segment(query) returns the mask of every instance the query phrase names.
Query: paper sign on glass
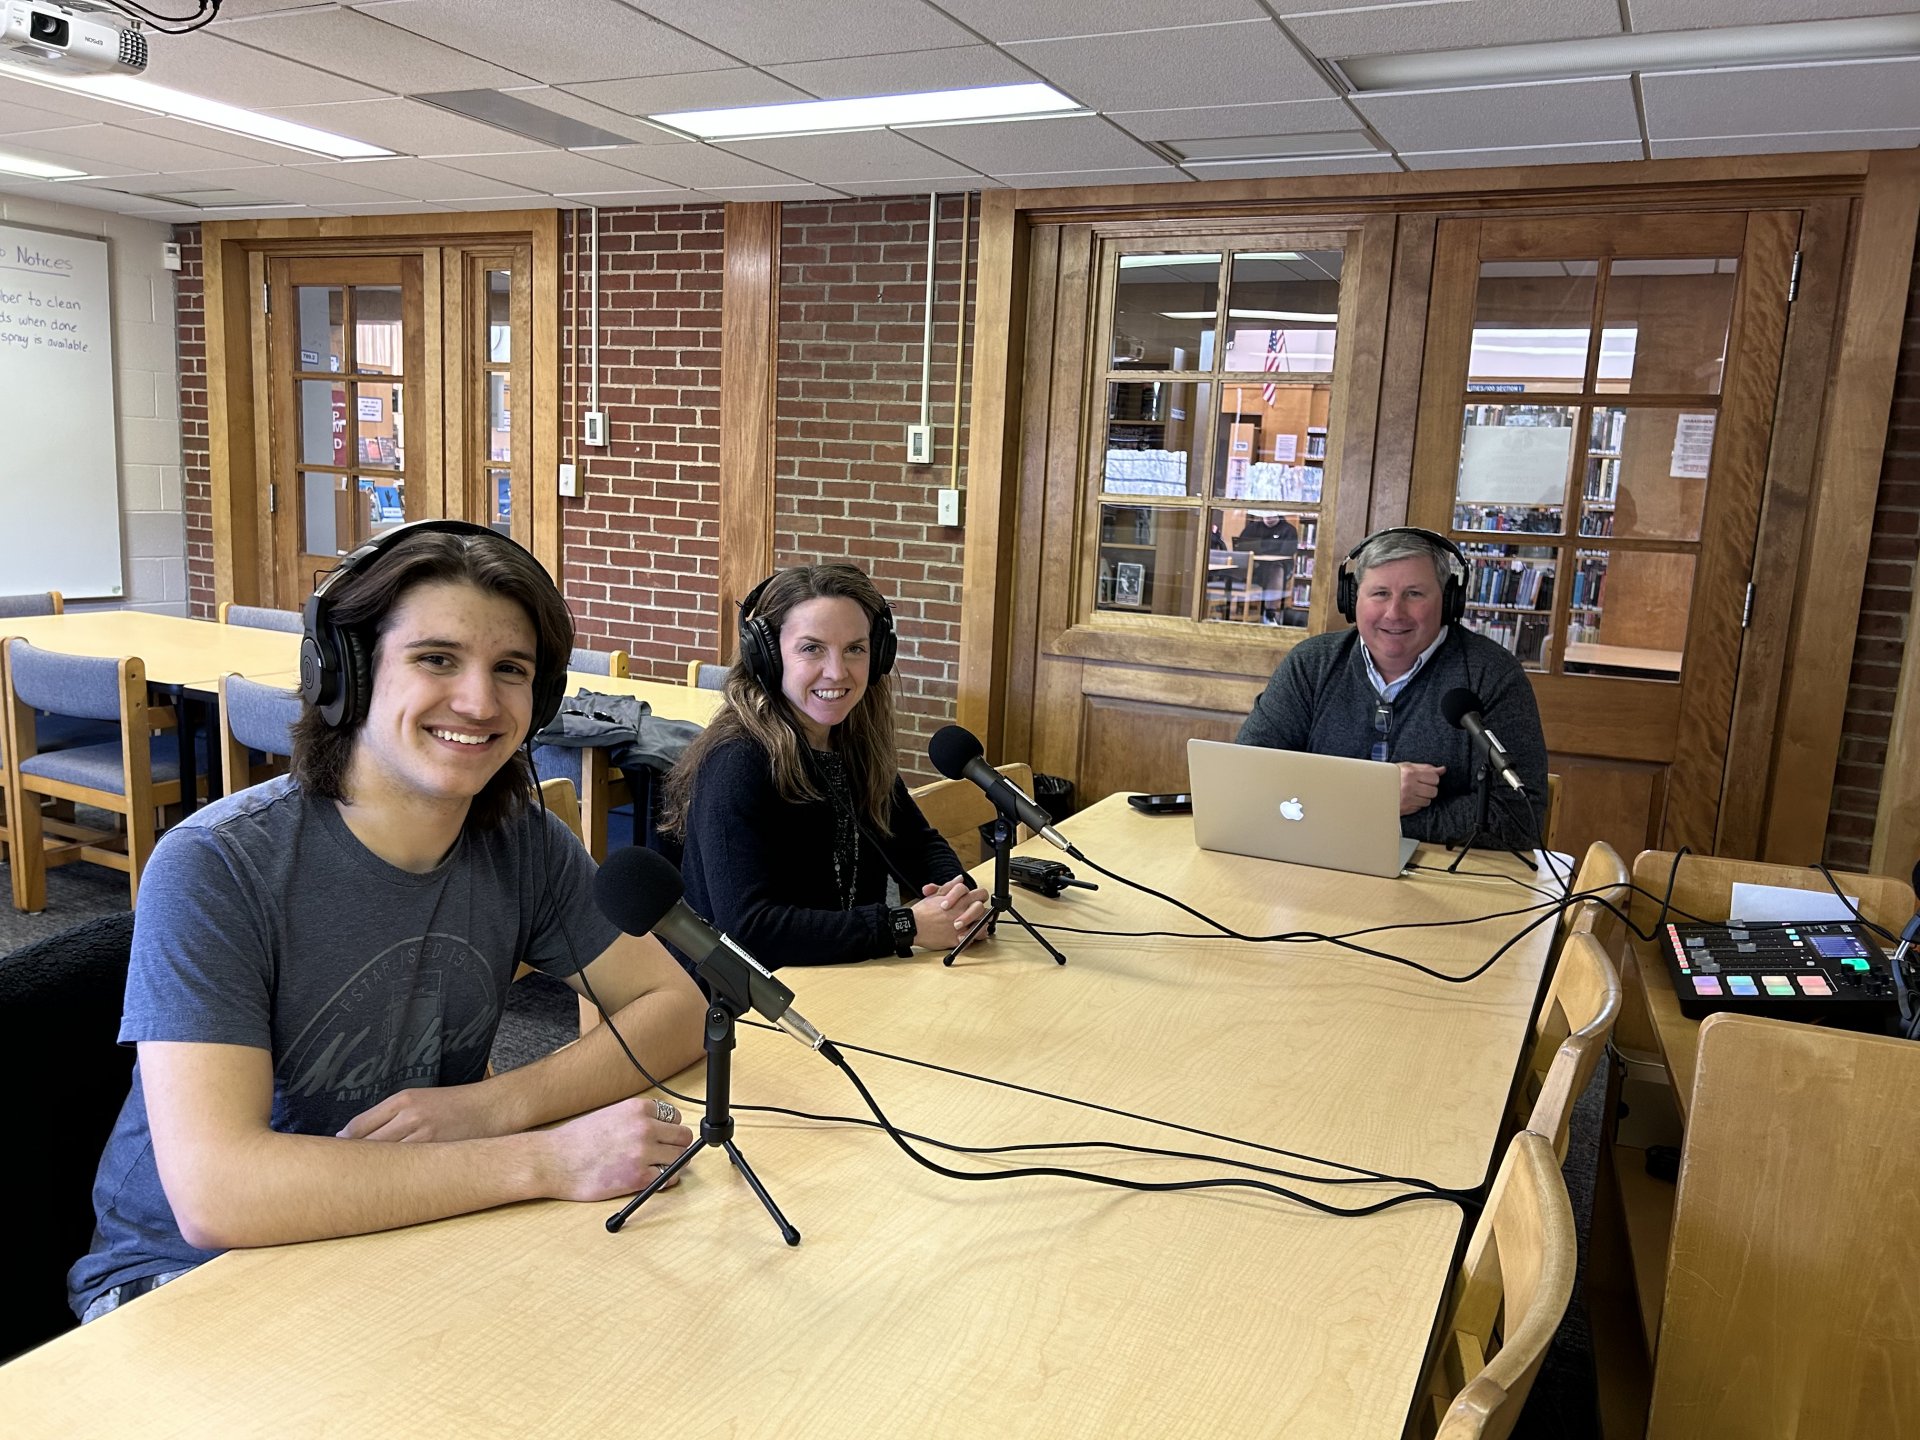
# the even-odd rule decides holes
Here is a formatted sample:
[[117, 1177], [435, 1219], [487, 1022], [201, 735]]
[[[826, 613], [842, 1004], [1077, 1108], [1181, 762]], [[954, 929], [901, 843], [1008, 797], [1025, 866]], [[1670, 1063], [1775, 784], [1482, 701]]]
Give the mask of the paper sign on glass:
[[1575, 432], [1571, 427], [1523, 426], [1469, 426], [1464, 429], [1458, 495], [1460, 502], [1536, 505], [1562, 505]]

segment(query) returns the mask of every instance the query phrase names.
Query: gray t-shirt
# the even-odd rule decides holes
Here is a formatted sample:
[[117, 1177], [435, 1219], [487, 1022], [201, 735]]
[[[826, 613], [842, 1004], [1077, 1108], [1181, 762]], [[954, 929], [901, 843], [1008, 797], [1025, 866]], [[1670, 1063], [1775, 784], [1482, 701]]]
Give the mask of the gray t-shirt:
[[[449, 857], [430, 873], [413, 874], [381, 861], [352, 835], [333, 802], [312, 799], [283, 777], [203, 808], [163, 837], [142, 877], [120, 1040], [220, 1043], [267, 1048], [275, 1064], [271, 1127], [283, 1133], [334, 1135], [352, 1118], [399, 1089], [480, 1081], [516, 962], [564, 977], [598, 957], [619, 934], [591, 902], [594, 864], [562, 822], [535, 809], [490, 834], [463, 834]], [[92, 1247], [69, 1273], [70, 1302], [77, 1315], [107, 1287], [200, 1263], [212, 1255], [185, 1242], [161, 1187], [153, 1153], [139, 1065], [105, 1150], [93, 1189], [97, 1221]]]

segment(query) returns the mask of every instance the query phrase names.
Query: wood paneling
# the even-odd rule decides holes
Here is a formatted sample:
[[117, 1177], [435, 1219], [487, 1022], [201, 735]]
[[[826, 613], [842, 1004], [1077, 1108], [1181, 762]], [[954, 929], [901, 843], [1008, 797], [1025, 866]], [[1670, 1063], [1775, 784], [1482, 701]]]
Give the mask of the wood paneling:
[[722, 316], [718, 610], [720, 659], [732, 661], [738, 630], [729, 622], [742, 598], [773, 570], [774, 446], [774, 391], [778, 341], [781, 206], [775, 201], [725, 205]]
[[[1031, 755], [1034, 705], [1039, 669], [1039, 594], [1031, 578], [1040, 574], [1045, 537], [1047, 437], [1045, 418], [1052, 402], [1050, 361], [1053, 351], [1061, 229], [1051, 227], [1033, 234], [1027, 262], [1027, 323], [1023, 344], [1010, 361], [1018, 367], [1019, 422], [1017, 442], [1008, 448], [1014, 456], [1016, 491], [1010, 502], [1003, 497], [1003, 514], [1012, 513], [1016, 525], [1012, 541], [1014, 582], [1004, 597], [1008, 616], [1007, 669], [1004, 687], [996, 694], [996, 709], [1003, 712], [994, 720], [1005, 756]], [[963, 648], [970, 634], [986, 644], [979, 622], [971, 616], [964, 623]]]
[[1409, 512], [1415, 430], [1418, 422], [1430, 287], [1432, 279], [1436, 223], [1432, 216], [1398, 216], [1375, 452], [1374, 456], [1371, 504], [1365, 529], [1367, 533], [1402, 522]]
[[1119, 791], [1167, 792], [1188, 790], [1187, 740], [1191, 738], [1232, 741], [1245, 714], [1091, 696], [1083, 702], [1080, 729], [1080, 752], [1076, 766], [1076, 804], [1083, 806]]
[[[1365, 221], [1343, 259], [1340, 305], [1340, 352], [1337, 358], [1333, 405], [1341, 424], [1330, 428], [1322, 491], [1335, 497], [1333, 507], [1322, 507], [1318, 555], [1336, 556], [1367, 533], [1375, 479], [1374, 456], [1379, 434], [1393, 270], [1395, 223], [1391, 217], [1377, 216]], [[1333, 606], [1332, 568], [1317, 564], [1310, 609], [1311, 629], [1320, 630], [1338, 622]]]
[[1870, 864], [1874, 871], [1894, 875], [1908, 874], [1908, 866], [1920, 859], [1920, 733], [1920, 652], [1920, 586], [1916, 586], [1906, 631], [1907, 637], [1883, 774], [1882, 787]]
[[1665, 803], [1665, 766], [1657, 763], [1604, 760], [1550, 752], [1548, 769], [1562, 777], [1564, 801], [1554, 839], [1557, 850], [1580, 857], [1594, 841], [1605, 841], [1623, 856], [1649, 848], [1659, 831]]
[[1869, 523], [1883, 455], [1920, 207], [1920, 151], [1874, 152], [1867, 175], [1805, 552], [1809, 602], [1797, 609], [1789, 652], [1787, 691], [1775, 737], [1772, 795], [1767, 810], [1762, 856], [1769, 860], [1808, 863], [1821, 854], [1838, 756], [1848, 678], [1870, 539]]

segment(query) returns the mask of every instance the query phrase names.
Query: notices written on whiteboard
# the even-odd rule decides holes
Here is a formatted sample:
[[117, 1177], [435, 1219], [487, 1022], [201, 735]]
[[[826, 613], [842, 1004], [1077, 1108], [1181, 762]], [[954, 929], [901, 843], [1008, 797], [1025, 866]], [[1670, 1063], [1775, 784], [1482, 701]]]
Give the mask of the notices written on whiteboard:
[[1563, 503], [1574, 435], [1572, 427], [1475, 425], [1464, 428], [1457, 497], [1462, 503], [1556, 505]]
[[0, 248], [0, 348], [20, 353], [61, 351], [86, 354], [93, 346], [89, 332], [95, 320], [87, 312], [87, 302], [74, 292], [74, 263], [70, 258], [44, 250], [35, 244], [15, 242]]
[[1708, 477], [1717, 416], [1711, 412], [1678, 415], [1669, 473], [1672, 478], [1704, 479]]

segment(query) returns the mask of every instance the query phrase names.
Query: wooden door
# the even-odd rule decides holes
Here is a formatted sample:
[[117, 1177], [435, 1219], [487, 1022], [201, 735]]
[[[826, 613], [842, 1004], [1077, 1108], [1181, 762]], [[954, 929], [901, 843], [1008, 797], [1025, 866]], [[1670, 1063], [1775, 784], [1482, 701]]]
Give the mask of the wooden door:
[[1554, 768], [1566, 785], [1559, 843], [1577, 848], [1602, 837], [1626, 854], [1651, 846], [1714, 848], [1755, 536], [1773, 421], [1800, 214], [1776, 211], [1699, 211], [1693, 213], [1444, 220], [1438, 228], [1409, 520], [1449, 534], [1470, 554], [1468, 625], [1508, 646], [1531, 672]]
[[269, 518], [275, 603], [290, 609], [302, 605], [319, 575], [364, 541], [407, 520], [441, 514], [440, 381], [424, 338], [422, 258], [411, 255], [315, 259], [271, 258], [267, 264]]
[[1254, 231], [1245, 220], [1171, 228], [1160, 222], [1057, 226], [1037, 233], [1032, 250], [1016, 569], [1031, 578], [1016, 594], [1004, 731], [1005, 754], [1075, 781], [1081, 804], [1118, 790], [1186, 789], [1188, 737], [1231, 739], [1282, 654], [1332, 615], [1331, 562], [1364, 526], [1393, 231], [1391, 219], [1324, 221]]

